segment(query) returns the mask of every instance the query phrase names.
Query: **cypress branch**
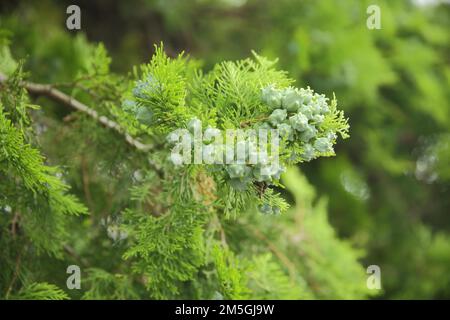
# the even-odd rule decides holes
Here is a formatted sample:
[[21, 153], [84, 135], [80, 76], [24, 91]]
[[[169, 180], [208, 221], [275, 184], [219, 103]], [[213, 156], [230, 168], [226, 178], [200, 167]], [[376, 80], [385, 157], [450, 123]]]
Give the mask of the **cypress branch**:
[[[98, 114], [98, 112], [70, 96], [57, 89], [52, 85], [46, 84], [41, 84], [23, 81], [21, 84], [30, 94], [45, 96], [66, 106], [86, 114], [107, 128], [111, 129], [124, 136], [127, 143], [138, 150], [146, 152], [150, 150], [154, 146], [145, 144], [134, 138], [129, 134], [123, 131], [119, 124], [104, 116]], [[7, 78], [4, 74], [0, 72], [0, 84], [6, 82]]]

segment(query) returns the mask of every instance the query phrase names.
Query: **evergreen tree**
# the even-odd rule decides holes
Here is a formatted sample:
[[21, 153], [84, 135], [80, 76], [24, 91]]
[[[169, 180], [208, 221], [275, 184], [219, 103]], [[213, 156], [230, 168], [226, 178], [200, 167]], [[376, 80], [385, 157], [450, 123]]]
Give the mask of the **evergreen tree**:
[[[276, 69], [275, 63], [254, 53], [252, 58], [238, 61], [217, 63], [209, 72], [202, 71], [200, 62], [182, 54], [171, 59], [159, 45], [150, 62], [123, 76], [110, 72], [111, 61], [102, 45], [93, 46], [81, 39], [73, 78], [44, 85], [30, 82], [22, 63], [13, 59], [4, 32], [0, 50], [1, 91], [0, 120], [0, 239], [2, 251], [0, 259], [0, 292], [3, 299], [147, 299], [187, 298], [192, 299], [245, 299], [364, 298], [369, 296], [364, 268], [358, 261], [362, 253], [337, 237], [327, 219], [327, 199], [316, 196], [315, 190], [293, 165], [333, 155], [338, 136], [347, 139], [348, 123], [335, 98], [331, 100], [309, 88], [295, 88], [287, 73]], [[225, 129], [278, 129], [281, 135], [279, 165], [265, 169], [264, 164], [181, 164], [171, 151], [175, 143], [173, 133], [180, 129], [193, 133], [202, 123], [204, 131], [223, 133]], [[74, 264], [81, 268], [81, 290], [70, 290], [66, 287], [67, 267]], [[290, 208], [286, 197], [290, 197], [293, 204]]]

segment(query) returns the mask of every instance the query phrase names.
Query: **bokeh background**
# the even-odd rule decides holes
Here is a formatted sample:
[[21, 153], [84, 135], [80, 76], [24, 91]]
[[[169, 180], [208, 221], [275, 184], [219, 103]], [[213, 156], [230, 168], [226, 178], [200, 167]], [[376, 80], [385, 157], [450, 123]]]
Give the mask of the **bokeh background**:
[[[0, 28], [11, 29], [11, 49], [15, 57], [24, 58], [32, 80], [42, 82], [61, 82], [73, 79], [83, 56], [87, 42], [103, 42], [113, 58], [112, 67], [115, 72], [126, 73], [135, 65], [149, 61], [156, 43], [163, 41], [169, 55], [184, 51], [202, 61], [206, 70], [218, 61], [246, 58], [252, 50], [271, 58], [279, 58], [279, 67], [288, 71], [298, 87], [309, 86], [329, 96], [335, 93], [341, 107], [350, 119], [351, 138], [338, 144], [335, 159], [322, 158], [299, 167], [321, 194], [329, 199], [329, 219], [340, 237], [347, 239], [365, 252], [364, 265], [375, 264], [381, 266], [383, 293], [376, 298], [450, 298], [450, 71], [450, 4], [445, 1], [318, 0], [314, 1], [284, 0], [121, 0], [49, 1], [1, 0], [0, 5]], [[65, 24], [67, 6], [75, 3], [81, 7], [81, 31], [68, 31]], [[366, 9], [373, 3], [381, 8], [381, 30], [368, 30]]]

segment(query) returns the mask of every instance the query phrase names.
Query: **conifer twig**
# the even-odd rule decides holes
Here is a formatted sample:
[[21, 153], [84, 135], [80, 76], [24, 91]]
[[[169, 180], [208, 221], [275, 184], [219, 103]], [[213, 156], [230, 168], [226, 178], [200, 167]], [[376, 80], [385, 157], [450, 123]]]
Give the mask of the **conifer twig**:
[[[45, 96], [57, 102], [59, 102], [71, 108], [86, 114], [97, 121], [104, 126], [115, 131], [124, 137], [126, 142], [131, 146], [140, 151], [147, 152], [151, 150], [155, 146], [151, 145], [145, 144], [133, 137], [122, 129], [119, 124], [109, 119], [105, 116], [99, 115], [97, 111], [91, 108], [70, 96], [57, 89], [52, 85], [46, 84], [40, 84], [23, 81], [21, 84], [28, 92], [32, 94]], [[154, 163], [150, 162], [150, 164], [160, 177], [163, 177], [163, 172]], [[1, 84], [7, 81], [7, 76], [0, 72], [0, 84]]]
[[12, 278], [5, 295], [6, 299], [8, 299], [16, 281], [19, 274], [20, 267], [21, 267], [23, 248], [19, 251], [19, 252], [16, 258], [15, 265]]
[[18, 224], [18, 221], [20, 217], [20, 215], [18, 211], [16, 211], [13, 217], [11, 224], [11, 231], [13, 239], [16, 237], [16, 233]]
[[[22, 82], [22, 86], [30, 93], [37, 95], [47, 96], [47, 97], [88, 115], [104, 126], [115, 131], [124, 136], [127, 143], [132, 146], [141, 151], [149, 151], [152, 147], [152, 145], [147, 145], [134, 138], [129, 134], [123, 131], [119, 124], [109, 119], [105, 116], [99, 115], [97, 111], [91, 108], [70, 96], [57, 89], [52, 85], [27, 82]], [[0, 73], [0, 83], [6, 82], [7, 78], [4, 74]]]
[[74, 248], [67, 244], [64, 245], [64, 250], [71, 256], [81, 263], [84, 267], [88, 267], [90, 265], [86, 259], [82, 257], [80, 257], [77, 253]]

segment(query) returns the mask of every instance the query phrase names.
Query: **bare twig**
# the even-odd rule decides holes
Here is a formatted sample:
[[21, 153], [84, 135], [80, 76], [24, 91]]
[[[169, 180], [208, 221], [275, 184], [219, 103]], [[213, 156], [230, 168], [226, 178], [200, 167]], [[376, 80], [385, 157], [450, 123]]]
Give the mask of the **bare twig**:
[[87, 164], [86, 158], [83, 154], [81, 157], [81, 168], [82, 178], [83, 188], [87, 203], [88, 203], [90, 210], [94, 210], [94, 204], [90, 190], [90, 182]]
[[222, 244], [224, 247], [228, 247], [228, 244], [226, 238], [226, 234], [224, 229], [222, 225], [218, 215], [216, 213], [215, 216], [215, 225], [217, 228], [220, 234]]
[[12, 237], [15, 238], [16, 236], [18, 224], [18, 222], [20, 218], [20, 213], [17, 211], [16, 211], [13, 217], [11, 224], [11, 229]]
[[267, 120], [268, 118], [268, 116], [261, 116], [259, 117], [258, 117], [251, 119], [240, 122], [240, 127], [246, 127], [251, 124], [255, 122], [258, 122], [263, 120]]
[[64, 244], [64, 250], [78, 262], [85, 267], [87, 267], [89, 266], [89, 262], [84, 258], [79, 256], [75, 250], [75, 249], [71, 247], [72, 246], [66, 244], [65, 246]]
[[16, 281], [19, 274], [19, 272], [21, 265], [22, 259], [22, 255], [24, 248], [22, 248], [19, 252], [16, 258], [14, 272], [10, 283], [8, 287], [7, 291], [5, 295], [5, 298], [8, 299]]

